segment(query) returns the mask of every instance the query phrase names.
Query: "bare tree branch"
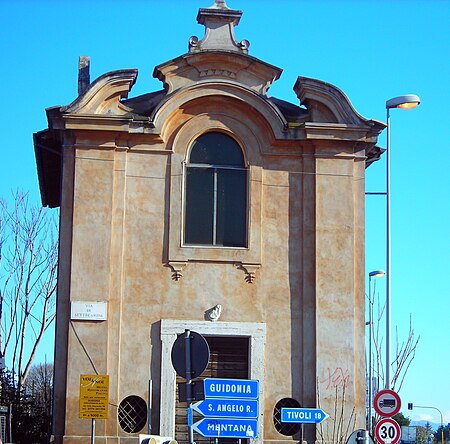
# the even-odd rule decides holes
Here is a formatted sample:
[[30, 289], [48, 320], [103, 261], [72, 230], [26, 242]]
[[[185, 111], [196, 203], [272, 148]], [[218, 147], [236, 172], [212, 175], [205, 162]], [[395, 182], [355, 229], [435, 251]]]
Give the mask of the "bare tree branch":
[[28, 194], [18, 191], [13, 194], [13, 206], [9, 209], [6, 201], [0, 198], [0, 351], [6, 358], [7, 365], [16, 376], [19, 388], [24, 385], [44, 335], [55, 318], [55, 308], [58, 250], [57, 223], [51, 210], [29, 204]]
[[[356, 414], [355, 407], [353, 407], [349, 414], [345, 395], [346, 393], [346, 382], [344, 382], [340, 388], [336, 386], [335, 390], [333, 414], [330, 417], [325, 423], [318, 423], [316, 430], [319, 440], [324, 443], [343, 444], [345, 443], [350, 433], [350, 430], [354, 430], [356, 423]], [[317, 404], [318, 408], [322, 408], [321, 405], [322, 396], [320, 390], [318, 377], [316, 381], [317, 393]]]
[[[415, 357], [417, 347], [420, 337], [416, 338], [412, 324], [412, 317], [410, 313], [409, 330], [405, 340], [402, 342], [399, 337], [398, 328], [396, 328], [396, 344], [395, 342], [396, 351], [393, 362], [389, 363], [392, 370], [391, 375], [390, 387], [394, 390], [399, 391], [402, 386], [408, 371]], [[373, 368], [368, 372], [378, 379], [378, 387], [385, 386], [385, 376], [384, 371], [385, 367], [384, 356], [385, 345], [383, 343], [384, 337], [381, 331], [381, 326], [383, 322], [385, 311], [385, 305], [380, 301], [380, 297], [376, 295], [375, 300], [371, 300], [367, 297], [369, 308], [371, 311], [371, 319], [374, 319], [374, 325], [370, 326], [373, 330], [372, 341], [373, 357], [372, 355]], [[375, 311], [375, 304], [377, 308]]]

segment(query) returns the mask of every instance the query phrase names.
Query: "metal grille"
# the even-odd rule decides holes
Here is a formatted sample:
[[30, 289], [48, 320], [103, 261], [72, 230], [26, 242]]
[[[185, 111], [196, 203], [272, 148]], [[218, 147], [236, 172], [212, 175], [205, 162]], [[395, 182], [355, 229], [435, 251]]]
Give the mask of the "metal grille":
[[138, 433], [143, 429], [147, 421], [147, 406], [145, 400], [144, 400], [138, 396], [129, 396], [120, 402], [118, 413], [118, 420], [121, 428], [128, 433]]
[[281, 408], [301, 408], [299, 402], [294, 399], [290, 398], [284, 398], [277, 402], [274, 408], [273, 419], [276, 430], [281, 434], [287, 436], [294, 436], [299, 432], [301, 428], [301, 424], [295, 423], [285, 423], [281, 422]]

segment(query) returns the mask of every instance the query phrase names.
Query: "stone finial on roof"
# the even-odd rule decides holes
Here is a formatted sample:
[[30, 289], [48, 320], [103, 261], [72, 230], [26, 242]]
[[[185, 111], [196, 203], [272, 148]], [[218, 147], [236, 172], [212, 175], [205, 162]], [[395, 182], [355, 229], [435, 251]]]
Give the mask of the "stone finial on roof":
[[230, 9], [226, 4], [225, 0], [215, 0], [214, 4], [208, 9], [212, 9], [215, 8], [218, 9]]
[[88, 88], [90, 84], [90, 56], [79, 56], [78, 73], [78, 95], [82, 95]]
[[243, 11], [229, 9], [224, 0], [215, 0], [214, 4], [208, 8], [200, 8], [197, 17], [197, 23], [205, 25], [205, 35], [201, 41], [196, 36], [192, 36], [189, 40], [189, 52], [196, 52], [208, 50], [221, 50], [238, 52], [246, 54], [248, 53], [249, 42], [246, 39], [238, 43], [234, 34], [234, 27], [238, 25]]

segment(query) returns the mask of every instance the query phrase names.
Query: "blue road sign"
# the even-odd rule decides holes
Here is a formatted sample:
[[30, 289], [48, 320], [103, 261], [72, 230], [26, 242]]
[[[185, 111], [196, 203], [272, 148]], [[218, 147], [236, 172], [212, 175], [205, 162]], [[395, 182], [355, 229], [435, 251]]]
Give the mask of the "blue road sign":
[[316, 424], [321, 423], [327, 419], [330, 416], [321, 409], [307, 408], [281, 408], [281, 422], [286, 423], [305, 423]]
[[208, 418], [204, 418], [193, 424], [193, 430], [204, 437], [219, 438], [257, 438], [257, 425], [258, 423], [256, 419], [228, 419]]
[[245, 399], [258, 399], [258, 380], [217, 379], [219, 378], [204, 378], [204, 391], [205, 399], [218, 398]]
[[209, 399], [200, 401], [192, 405], [192, 408], [197, 412], [206, 417], [227, 418], [258, 418], [258, 400], [242, 399], [222, 399], [218, 398], [216, 399]]

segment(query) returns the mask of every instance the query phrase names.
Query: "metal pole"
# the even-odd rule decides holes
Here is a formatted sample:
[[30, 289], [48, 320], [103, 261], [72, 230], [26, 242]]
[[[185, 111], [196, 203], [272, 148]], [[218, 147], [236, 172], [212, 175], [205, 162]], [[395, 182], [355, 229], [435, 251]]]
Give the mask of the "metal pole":
[[370, 438], [369, 431], [365, 431], [364, 434], [364, 442], [365, 444], [369, 444], [370, 442]]
[[386, 285], [386, 361], [385, 388], [390, 390], [390, 333], [391, 311], [390, 303], [391, 293], [391, 232], [390, 209], [390, 109], [387, 107], [387, 134], [386, 157], [386, 280], [387, 278]]
[[147, 426], [148, 434], [152, 434], [152, 380], [149, 380], [148, 393], [148, 422]]
[[192, 406], [192, 399], [193, 401], [192, 392], [192, 383], [191, 378], [192, 380], [191, 361], [191, 347], [190, 340], [191, 342], [190, 330], [186, 329], [185, 332], [185, 357], [186, 377], [187, 381], [186, 386], [186, 395], [188, 407], [187, 412], [188, 420], [189, 440], [189, 444], [194, 444], [193, 433], [193, 428], [190, 422], [189, 417]]
[[420, 98], [416, 95], [412, 94], [393, 98], [386, 102], [387, 119], [387, 134], [386, 157], [386, 244], [386, 326], [386, 375], [385, 388], [390, 389], [391, 383], [390, 368], [391, 364], [390, 351], [391, 344], [390, 335], [391, 313], [391, 244], [390, 193], [390, 108], [402, 108], [411, 109], [417, 107], [420, 103]]
[[371, 429], [372, 421], [371, 415], [372, 411], [372, 326], [373, 322], [372, 313], [372, 303], [371, 284], [371, 280], [372, 276], [369, 275], [369, 355], [368, 362], [369, 368], [368, 375], [369, 379], [368, 386], [368, 429], [369, 433], [372, 433], [372, 427]]
[[95, 419], [92, 419], [92, 423], [91, 438], [91, 444], [94, 444], [95, 442], [95, 429], [96, 423]]

